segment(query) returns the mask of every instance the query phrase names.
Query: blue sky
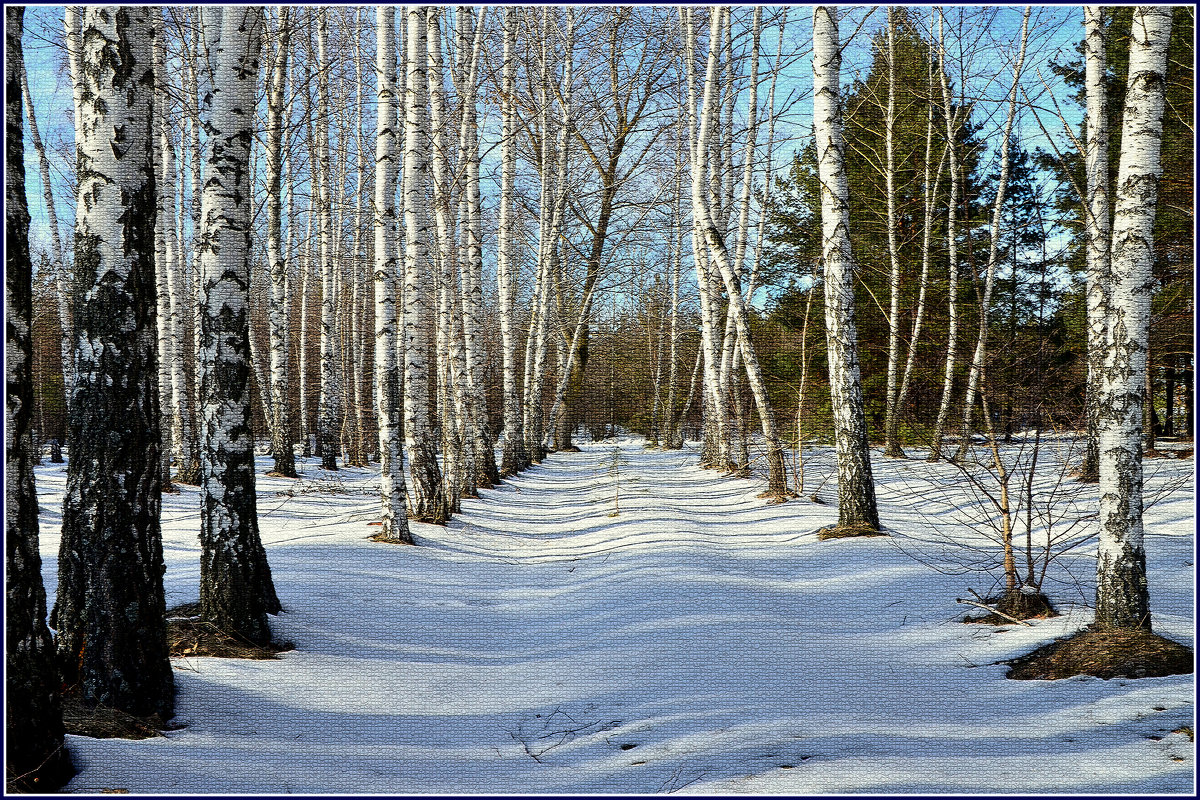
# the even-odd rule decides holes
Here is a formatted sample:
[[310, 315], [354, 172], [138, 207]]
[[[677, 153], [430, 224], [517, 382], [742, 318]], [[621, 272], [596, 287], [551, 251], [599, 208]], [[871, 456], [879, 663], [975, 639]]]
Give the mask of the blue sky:
[[[1003, 100], [1011, 84], [1011, 63], [1015, 56], [1022, 6], [977, 7], [946, 6], [947, 22], [953, 30], [961, 14], [966, 17], [963, 36], [967, 41], [959, 60], [959, 40], [948, 31], [952, 81], [978, 100], [986, 118], [983, 137], [994, 150], [1003, 116]], [[1075, 128], [1082, 113], [1068, 98], [1069, 90], [1050, 72], [1049, 62], [1075, 60], [1075, 47], [1083, 31], [1081, 6], [1034, 6], [1030, 27], [1030, 42], [1022, 85], [1037, 105], [1043, 124], [1051, 131], [1059, 148], [1070, 146], [1048, 98], [1052, 95]], [[73, 142], [70, 83], [61, 72], [61, 6], [29, 6], [26, 11], [25, 56], [41, 134], [49, 147], [66, 142], [68, 153]], [[777, 121], [776, 169], [785, 168], [792, 150], [799, 148], [808, 135], [811, 122], [811, 6], [790, 7], [783, 49], [790, 61], [780, 78], [776, 99], [781, 103], [789, 94], [800, 99]], [[886, 19], [884, 7], [842, 6], [841, 36], [852, 37], [845, 46], [842, 77], [844, 86], [865, 73], [870, 64], [870, 36], [881, 29]], [[49, 249], [48, 227], [36, 157], [31, 147], [26, 150], [27, 188], [33, 221], [32, 240], [34, 248]], [[1021, 110], [1017, 129], [1026, 149], [1051, 149], [1031, 109]], [[54, 191], [64, 244], [70, 248], [73, 200], [61, 182]], [[759, 70], [765, 73], [773, 62], [779, 29], [767, 28], [762, 36], [763, 60]], [[61, 156], [51, 155], [52, 180], [61, 181], [65, 163]], [[910, 6], [916, 19], [929, 23], [931, 6]], [[735, 7], [735, 20], [749, 17], [749, 7]], [[767, 8], [763, 19], [772, 20], [774, 8]], [[766, 85], [760, 90], [760, 102], [765, 102]]]

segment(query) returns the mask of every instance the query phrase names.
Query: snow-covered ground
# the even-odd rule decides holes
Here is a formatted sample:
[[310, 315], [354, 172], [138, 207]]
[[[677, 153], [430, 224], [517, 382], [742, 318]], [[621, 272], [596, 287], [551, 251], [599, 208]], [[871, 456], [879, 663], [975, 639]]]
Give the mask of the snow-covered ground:
[[[964, 625], [955, 598], [994, 587], [973, 565], [994, 560], [994, 552], [955, 544], [980, 539], [969, 482], [950, 465], [874, 458], [881, 517], [892, 537], [817, 542], [815, 529], [836, 522], [836, 493], [827, 449], [808, 452], [806, 495], [817, 489], [827, 505], [802, 499], [775, 506], [755, 497], [764, 484], [699, 470], [694, 451], [645, 451], [640, 440], [625, 438], [615, 456], [612, 442], [584, 445], [581, 453], [557, 455], [474, 500], [445, 528], [415, 524], [419, 548], [371, 543], [378, 502], [375, 473], [361, 468], [325, 473], [306, 461], [299, 481], [264, 477], [269, 460], [260, 458], [258, 484], [261, 529], [284, 613], [272, 621], [278, 636], [297, 645], [275, 662], [176, 658], [178, 730], [144, 741], [68, 739], [79, 773], [68, 790], [126, 789], [135, 793], [915, 793], [1193, 793], [1196, 751], [1181, 727], [1194, 725], [1194, 675], [1135, 680], [1008, 681], [1002, 662], [1086, 624], [1094, 546], [1084, 540], [1050, 566], [1046, 587], [1064, 615], [1026, 627]], [[1148, 461], [1151, 491], [1176, 485], [1147, 511], [1151, 603], [1157, 632], [1194, 644], [1194, 501], [1193, 460]], [[198, 599], [198, 490], [163, 498], [167, 605]], [[64, 471], [60, 464], [38, 468], [45, 581], [54, 594]], [[1055, 482], [1050, 466], [1039, 487]]]

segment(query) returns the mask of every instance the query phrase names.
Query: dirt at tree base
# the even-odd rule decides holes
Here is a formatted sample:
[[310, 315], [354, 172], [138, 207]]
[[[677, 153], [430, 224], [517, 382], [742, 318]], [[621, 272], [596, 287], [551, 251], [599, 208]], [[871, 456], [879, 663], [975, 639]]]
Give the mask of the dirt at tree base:
[[139, 740], [162, 736], [162, 730], [178, 729], [168, 724], [157, 714], [141, 717], [104, 705], [89, 706], [83, 703], [77, 693], [72, 693], [63, 698], [63, 718], [65, 733], [99, 739], [116, 738]]
[[294, 643], [273, 641], [268, 645], [262, 646], [222, 630], [213, 624], [199, 618], [199, 603], [188, 603], [166, 611], [169, 655], [173, 657], [197, 657], [201, 656], [261, 660], [278, 659], [278, 653], [294, 650]]
[[1119, 677], [1126, 678], [1158, 677], [1194, 673], [1194, 661], [1192, 648], [1145, 630], [1137, 629], [1098, 630], [1087, 628], [1077, 633], [1043, 646], [1026, 655], [1008, 661], [1010, 668], [1006, 677], [1017, 680], [1056, 680], [1081, 675], [1110, 679]]
[[[379, 532], [368, 537], [369, 541], [388, 544], [403, 545], [412, 545], [412, 543], [404, 541], [401, 539], [385, 536], [383, 532]], [[376, 523], [369, 523], [375, 525]]]
[[1024, 621], [1034, 619], [1044, 619], [1060, 616], [1053, 605], [1046, 596], [1040, 593], [1027, 593], [1019, 591], [1008, 592], [997, 600], [990, 600], [998, 612], [974, 617], [969, 616], [963, 619], [964, 623], [978, 624], [1007, 625], [1015, 624], [1008, 617]]
[[817, 533], [819, 541], [823, 541], [835, 539], [862, 537], [883, 537], [889, 535], [883, 531], [866, 524], [857, 524], [859, 525], [831, 526], [819, 529]]

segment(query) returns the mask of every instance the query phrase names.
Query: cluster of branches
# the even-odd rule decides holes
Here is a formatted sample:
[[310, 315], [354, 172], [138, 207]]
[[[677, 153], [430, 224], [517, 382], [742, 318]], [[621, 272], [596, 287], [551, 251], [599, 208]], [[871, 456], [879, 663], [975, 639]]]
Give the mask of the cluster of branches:
[[[749, 419], [756, 413], [765, 445], [770, 497], [788, 498], [787, 465], [751, 322], [763, 236], [757, 174], [770, 175], [787, 13], [766, 21], [764, 9], [553, 8], [377, 7], [372, 24], [362, 9], [66, 8], [63, 43], [74, 97], [75, 244], [71, 258], [59, 240], [49, 171], [20, 57], [20, 13], [10, 9], [6, 82], [11, 98], [23, 93], [52, 228], [69, 458], [53, 644], [45, 626], [28, 430], [32, 377], [20, 369], [7, 406], [25, 427], [8, 441], [25, 516], [11, 517], [9, 601], [24, 615], [24, 674], [38, 697], [53, 697], [38, 662], [52, 646], [65, 682], [87, 702], [169, 717], [174, 692], [165, 642], [159, 502], [173, 479], [202, 486], [200, 616], [220, 629], [260, 644], [271, 640], [267, 616], [281, 610], [258, 531], [254, 484], [254, 419], [266, 426], [276, 473], [296, 476], [295, 444], [329, 470], [380, 458], [384, 542], [413, 543], [409, 520], [443, 524], [465, 498], [557, 450], [569, 450], [601, 292], [612, 303], [658, 264], [665, 317], [650, 348], [656, 379], [650, 426], [655, 439], [678, 448], [698, 394], [705, 465], [735, 471], [749, 468]], [[1090, 211], [1088, 235], [1098, 256], [1089, 262], [1091, 401], [1103, 492], [1098, 621], [1111, 626], [1149, 626], [1140, 515], [1140, 402], [1144, 391], [1148, 282], [1170, 10], [1140, 8], [1134, 15], [1118, 188], [1110, 234]], [[878, 533], [855, 313], [856, 254], [851, 215], [853, 152], [844, 134], [839, 13], [819, 6], [812, 15], [813, 153], [829, 389], [838, 460], [839, 526], [847, 533]], [[941, 458], [958, 356], [958, 209], [968, 102], [951, 94], [942, 28], [927, 53], [923, 249], [918, 306], [902, 366], [896, 146], [899, 11], [888, 11], [884, 159], [890, 298], [885, 436], [889, 454], [900, 455], [897, 423], [921, 330], [938, 181], [947, 170], [948, 327], [943, 387], [930, 455]], [[985, 265], [976, 276], [979, 328], [966, 377], [958, 459], [967, 452], [978, 397], [995, 447], [984, 387], [1014, 122], [1032, 12], [1025, 9], [1004, 101]], [[21, 107], [7, 105], [9, 201], [24, 200]], [[29, 362], [30, 293], [21, 288], [9, 333]], [[5, 218], [27, 247], [13, 275], [32, 286], [27, 216]], [[682, 270], [689, 238], [698, 306], [685, 314]], [[681, 355], [689, 318], [700, 333], [690, 380]], [[773, 62], [761, 71], [767, 22], [779, 26]], [[54, 732], [52, 698], [31, 723]], [[1106, 137], [1099, 128], [1086, 139], [1089, 160]], [[1102, 188], [1088, 171], [1089, 204]], [[484, 277], [495, 259], [495, 293]]]

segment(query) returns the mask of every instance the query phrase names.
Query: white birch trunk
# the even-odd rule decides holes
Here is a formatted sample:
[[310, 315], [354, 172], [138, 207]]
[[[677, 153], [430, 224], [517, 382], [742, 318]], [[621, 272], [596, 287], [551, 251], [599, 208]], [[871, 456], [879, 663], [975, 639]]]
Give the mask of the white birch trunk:
[[442, 427], [444, 483], [448, 514], [458, 513], [461, 495], [475, 496], [473, 459], [468, 451], [475, 439], [464, 435], [474, 424], [464, 419], [469, 410], [465, 398], [465, 362], [460, 336], [455, 335], [454, 313], [455, 299], [459, 295], [457, 280], [459, 254], [453, 206], [451, 167], [448, 162], [447, 121], [440, 18], [442, 10], [429, 6], [427, 22], [428, 87], [429, 93], [432, 192], [435, 227], [437, 290], [436, 342]]
[[[754, 349], [738, 278], [735, 274], [724, 242], [711, 215], [703, 189], [702, 174], [693, 172], [693, 215], [708, 247], [709, 252], [724, 282], [730, 308], [734, 318], [740, 351], [745, 365], [748, 382], [758, 408], [762, 431], [767, 446], [768, 481], [767, 494], [778, 500], [786, 499], [787, 491], [786, 466], [766, 388]], [[710, 46], [703, 104], [704, 112], [700, 122], [698, 140], [704, 142], [711, 122], [709, 111], [715, 91], [717, 65], [715, 44], [719, 39], [718, 15], [714, 15], [710, 36]]]
[[501, 103], [502, 108], [501, 174], [497, 268], [502, 354], [504, 441], [500, 469], [500, 476], [512, 476], [529, 465], [529, 455], [525, 446], [520, 391], [516, 368], [516, 347], [515, 314], [517, 265], [512, 252], [516, 233], [515, 228], [516, 100], [515, 91], [517, 10], [511, 7], [504, 10], [504, 36]]
[[897, 224], [895, 174], [895, 137], [897, 65], [895, 59], [895, 8], [887, 7], [888, 96], [885, 117], [885, 182], [890, 273], [889, 288], [890, 293], [887, 377], [885, 411], [885, 455], [891, 457], [905, 457], [897, 437], [899, 349], [899, 310], [901, 279], [897, 233]]
[[171, 443], [173, 431], [170, 423], [172, 402], [170, 372], [172, 341], [170, 327], [170, 300], [167, 275], [170, 269], [170, 254], [167, 248], [167, 228], [166, 194], [162, 189], [161, 182], [165, 175], [163, 160], [163, 141], [166, 136], [164, 110], [166, 94], [162, 84], [163, 64], [162, 46], [163, 28], [159, 9], [154, 6], [151, 11], [152, 51], [153, 69], [155, 78], [154, 87], [152, 150], [154, 163], [156, 212], [154, 236], [156, 302], [157, 310], [156, 338], [158, 362], [158, 388], [160, 419], [160, 468], [163, 491], [174, 491], [171, 482]]
[[[250, 280], [249, 251], [252, 177], [249, 168], [255, 92], [262, 42], [263, 17], [261, 7], [228, 8], [221, 16], [220, 45], [210, 54], [214, 74], [208, 123], [207, 168], [197, 242], [202, 270], [201, 385], [203, 394], [201, 480], [202, 491], [200, 616], [224, 630], [261, 644], [271, 641], [266, 616], [281, 610], [257, 527], [253, 439], [251, 429], [249, 290]], [[211, 40], [206, 19], [206, 39]]]
[[943, 32], [944, 24], [944, 12], [938, 10], [938, 33], [940, 61], [938, 70], [941, 89], [943, 113], [946, 126], [946, 146], [949, 157], [948, 167], [950, 172], [951, 186], [948, 204], [947, 235], [948, 257], [948, 314], [947, 349], [943, 381], [943, 387], [928, 460], [934, 462], [941, 459], [945, 428], [948, 420], [953, 386], [953, 375], [957, 358], [958, 314], [957, 306], [959, 273], [957, 242], [957, 210], [959, 195], [959, 168], [956, 136], [958, 131], [959, 113], [953, 109], [946, 72], [946, 56]]
[[354, 428], [350, 445], [350, 463], [356, 466], [367, 465], [366, 440], [366, 410], [369, 402], [368, 389], [365, 383], [367, 373], [365, 359], [362, 325], [362, 309], [364, 305], [364, 271], [366, 264], [366, 249], [364, 233], [364, 220], [366, 208], [370, 201], [366, 186], [366, 148], [363, 133], [363, 120], [366, 115], [364, 100], [365, 85], [361, 38], [358, 34], [358, 9], [354, 20], [356, 99], [354, 119], [355, 161], [354, 223], [353, 237], [354, 249], [350, 273], [352, 287], [349, 318], [350, 332], [348, 381], [351, 385], [354, 414]]
[[375, 397], [379, 436], [382, 524], [379, 536], [384, 541], [413, 543], [405, 509], [406, 495], [402, 455], [400, 392], [396, 361], [396, 277], [398, 268], [395, 243], [396, 212], [395, 203], [397, 165], [396, 152], [397, 124], [395, 74], [396, 64], [395, 14], [391, 6], [377, 6], [376, 10], [377, 36], [377, 58], [376, 69], [378, 108], [375, 164], [374, 276], [375, 330]]
[[[153, 35], [150, 9], [136, 6], [111, 9], [89, 7], [81, 12], [77, 78], [81, 105], [77, 110], [76, 149], [78, 185], [75, 227], [75, 311], [76, 383], [69, 408], [67, 482], [63, 503], [56, 600], [50, 623], [55, 630], [63, 683], [77, 685], [84, 704], [101, 703], [136, 715], [173, 714], [173, 683], [164, 627], [163, 559], [160, 529], [160, 442], [157, 374], [154, 239], [156, 216], [153, 146]], [[6, 76], [6, 130], [13, 135], [8, 122], [20, 120], [19, 84]], [[21, 205], [9, 192], [12, 162], [6, 150], [6, 201]], [[15, 351], [8, 368], [23, 371]], [[18, 208], [6, 208], [6, 223]], [[10, 331], [21, 323], [9, 318]], [[19, 70], [19, 60], [6, 65]]]
[[273, 57], [270, 65], [265, 152], [267, 193], [266, 200], [267, 222], [266, 250], [270, 281], [269, 312], [269, 349], [270, 371], [269, 384], [271, 420], [269, 425], [274, 466], [273, 471], [285, 477], [296, 477], [296, 473], [288, 413], [289, 323], [287, 287], [287, 261], [282, 236], [282, 177], [284, 153], [283, 146], [291, 20], [289, 6], [279, 6], [278, 26]]
[[327, 9], [316, 9], [319, 70], [317, 76], [317, 113], [316, 136], [319, 174], [325, 177], [318, 182], [320, 237], [320, 267], [322, 294], [320, 348], [320, 387], [317, 418], [318, 440], [323, 469], [336, 470], [340, 439], [338, 422], [341, 393], [338, 375], [336, 340], [337, 336], [336, 323], [337, 319], [334, 253], [335, 246], [331, 204], [329, 134], [331, 124], [327, 48]]
[[844, 164], [845, 152], [839, 84], [841, 59], [836, 8], [821, 6], [813, 10], [814, 41], [813, 62], [814, 96], [814, 128], [821, 190], [826, 336], [838, 464], [839, 528], [877, 532], [880, 528], [873, 482], [860, 375], [854, 314], [854, 262], [850, 246], [848, 181]]
[[487, 363], [484, 348], [484, 316], [482, 282], [483, 257], [480, 184], [480, 159], [477, 108], [477, 81], [483, 48], [484, 24], [487, 9], [481, 9], [479, 21], [475, 20], [471, 9], [462, 6], [457, 11], [460, 23], [459, 51], [465, 51], [470, 41], [469, 55], [460, 91], [462, 106], [459, 140], [459, 170], [465, 173], [465, 186], [460, 200], [464, 256], [459, 262], [464, 347], [468, 368], [467, 375], [473, 407], [474, 428], [472, 432], [476, 465], [475, 483], [486, 489], [499, 481], [499, 473], [495, 459], [494, 444], [488, 425], [488, 412], [485, 389]]
[[1100, 373], [1102, 368], [1109, 286], [1106, 282], [1110, 272], [1111, 225], [1108, 177], [1108, 116], [1105, 84], [1106, 62], [1106, 40], [1102, 6], [1085, 6], [1084, 11], [1085, 29], [1084, 52], [1085, 57], [1086, 115], [1085, 161], [1086, 179], [1085, 218], [1087, 273], [1087, 346], [1088, 358], [1086, 416], [1086, 448], [1080, 474], [1081, 480], [1096, 481], [1099, 477], [1098, 397]]
[[405, 256], [404, 317], [404, 432], [411, 479], [408, 495], [410, 518], [420, 521], [443, 525], [447, 518], [446, 500], [433, 437], [431, 395], [428, 382], [430, 353], [427, 338], [430, 321], [430, 286], [433, 276], [428, 245], [429, 235], [426, 211], [430, 145], [426, 102], [427, 74], [425, 9], [409, 7], [407, 23], [407, 62], [404, 179]]
[[1160, 163], [1167, 55], [1173, 8], [1145, 6], [1134, 9], [1112, 235], [1110, 275], [1100, 277], [1110, 286], [1098, 396], [1100, 518], [1095, 625], [1100, 628], [1151, 628], [1143, 534], [1142, 428], [1154, 262], [1153, 231]]
[[[732, 468], [726, 399], [721, 385], [717, 353], [719, 345], [714, 293], [720, 291], [711, 286], [707, 252], [697, 219], [693, 213], [692, 247], [701, 311], [701, 349], [703, 360], [703, 380], [705, 403], [705, 450], [702, 454], [702, 464], [724, 470]], [[695, 64], [696, 34], [692, 8], [681, 7], [680, 11], [684, 30], [687, 91], [688, 138], [693, 190], [693, 209], [698, 182], [701, 192], [707, 191], [704, 180], [707, 169], [707, 144], [698, 134]]]
[[[931, 170], [934, 135], [934, 104], [932, 99], [928, 105], [923, 178], [924, 195], [923, 202], [924, 217], [922, 247], [922, 265], [919, 281], [918, 296], [905, 364], [895, 403], [898, 415], [906, 400], [916, 359], [917, 350], [923, 325], [932, 259], [932, 235], [934, 220], [934, 206], [949, 147], [943, 148], [936, 171]], [[928, 91], [931, 99], [934, 91], [933, 58], [931, 52], [928, 76]]]

